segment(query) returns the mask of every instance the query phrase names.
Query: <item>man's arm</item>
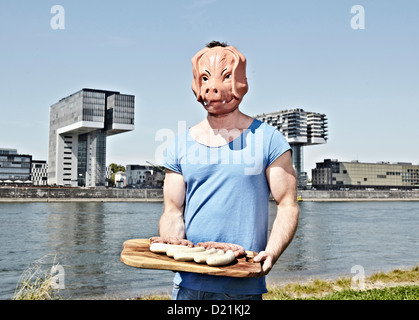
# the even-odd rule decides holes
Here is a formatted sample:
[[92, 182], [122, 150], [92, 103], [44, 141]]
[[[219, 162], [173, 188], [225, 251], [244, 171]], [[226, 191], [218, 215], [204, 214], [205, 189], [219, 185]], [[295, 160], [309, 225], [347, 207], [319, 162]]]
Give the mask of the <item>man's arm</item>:
[[277, 214], [273, 224], [271, 232], [265, 251], [261, 251], [254, 259], [255, 262], [263, 261], [262, 268], [262, 272], [264, 276], [270, 271], [277, 260], [292, 240], [296, 230], [299, 216], [299, 208], [297, 202], [297, 182], [296, 177], [291, 160], [291, 151], [286, 152], [277, 159], [267, 168], [266, 173], [267, 179], [270, 187], [271, 193], [277, 205]]
[[164, 210], [159, 222], [159, 235], [163, 237], [168, 237], [185, 238], [185, 228], [183, 216], [184, 212], [185, 196], [186, 189], [184, 180], [182, 175], [173, 171], [166, 169], [163, 191], [164, 197]]

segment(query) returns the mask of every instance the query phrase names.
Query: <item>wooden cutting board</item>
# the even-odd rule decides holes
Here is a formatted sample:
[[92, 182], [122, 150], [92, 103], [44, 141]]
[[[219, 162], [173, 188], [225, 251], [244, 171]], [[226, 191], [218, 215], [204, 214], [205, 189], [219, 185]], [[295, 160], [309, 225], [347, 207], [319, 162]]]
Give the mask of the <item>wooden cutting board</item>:
[[181, 262], [162, 254], [153, 253], [149, 249], [150, 244], [149, 239], [132, 239], [124, 242], [120, 258], [123, 263], [129, 266], [147, 269], [154, 269], [178, 271], [184, 271], [198, 273], [221, 276], [240, 277], [258, 277], [261, 272], [261, 263], [253, 263], [253, 258], [257, 253], [250, 251], [246, 251], [246, 257], [239, 258], [234, 262], [232, 264], [220, 267], [212, 267], [205, 264], [200, 264], [193, 262]]

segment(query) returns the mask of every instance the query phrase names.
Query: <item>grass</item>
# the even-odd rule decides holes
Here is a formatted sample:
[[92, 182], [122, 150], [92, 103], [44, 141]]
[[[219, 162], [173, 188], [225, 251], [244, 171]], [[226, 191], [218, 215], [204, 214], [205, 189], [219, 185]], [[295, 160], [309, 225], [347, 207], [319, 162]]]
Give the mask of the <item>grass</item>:
[[344, 290], [339, 292], [335, 292], [327, 295], [320, 299], [325, 300], [419, 300], [419, 285], [407, 285], [409, 286], [404, 286], [388, 287], [379, 289], [377, 288], [365, 290]]
[[[351, 277], [344, 277], [333, 280], [314, 279], [303, 283], [296, 282], [278, 285], [270, 285], [268, 288], [269, 292], [263, 295], [263, 300], [419, 300], [419, 265], [408, 270], [396, 269], [387, 273], [379, 272], [365, 278], [365, 290], [352, 288]], [[140, 300], [169, 300], [171, 295], [148, 295], [137, 298]]]
[[[44, 260], [49, 256], [46, 256], [32, 263], [23, 273], [16, 287], [12, 300], [57, 300], [62, 298], [58, 295], [58, 290], [54, 289], [52, 283], [53, 276], [50, 270], [46, 271], [42, 271], [42, 265], [44, 264]], [[54, 266], [55, 260], [55, 256], [53, 264]]]
[[402, 300], [406, 299], [411, 300], [419, 300], [419, 265], [408, 270], [396, 269], [387, 273], [379, 272], [365, 278], [365, 290], [352, 288], [351, 278], [347, 277], [339, 278], [335, 280], [323, 280], [317, 279], [303, 283], [291, 283], [283, 285], [270, 286], [268, 293], [264, 295], [264, 299], [269, 300], [283, 300], [306, 299], [341, 300]]

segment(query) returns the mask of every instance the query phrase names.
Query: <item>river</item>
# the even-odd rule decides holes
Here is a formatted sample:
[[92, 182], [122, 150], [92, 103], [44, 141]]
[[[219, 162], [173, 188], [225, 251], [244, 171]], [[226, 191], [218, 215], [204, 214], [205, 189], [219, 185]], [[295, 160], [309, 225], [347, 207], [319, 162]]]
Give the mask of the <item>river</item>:
[[[66, 299], [123, 299], [133, 297], [149, 292], [170, 292], [174, 273], [170, 271], [140, 269], [127, 266], [120, 262], [119, 256], [125, 239], [146, 238], [157, 235], [157, 228], [163, 205], [159, 203], [117, 202], [82, 202], [64, 203], [0, 203], [0, 299], [10, 299], [21, 276], [36, 261], [41, 260], [40, 267], [48, 273], [53, 264], [60, 264], [62, 272], [64, 289], [60, 290], [60, 295]], [[300, 202], [300, 215], [299, 224], [294, 240], [280, 258], [267, 278], [268, 283], [313, 278], [333, 278], [339, 276], [352, 276], [351, 271], [352, 266], [362, 266], [367, 275], [379, 271], [388, 271], [394, 268], [416, 266], [419, 262], [419, 202]], [[273, 201], [270, 205], [270, 225], [275, 214], [275, 206]]]

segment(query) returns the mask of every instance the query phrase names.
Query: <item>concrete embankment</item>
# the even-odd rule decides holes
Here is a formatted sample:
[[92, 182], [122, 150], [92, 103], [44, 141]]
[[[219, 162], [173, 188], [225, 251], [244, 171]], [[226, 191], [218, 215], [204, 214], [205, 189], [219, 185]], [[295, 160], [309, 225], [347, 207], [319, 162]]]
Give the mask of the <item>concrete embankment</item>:
[[137, 189], [95, 188], [54, 188], [42, 187], [38, 188], [34, 187], [2, 187], [0, 190], [0, 202], [62, 202], [66, 201], [71, 202], [78, 201], [91, 202], [95, 201], [100, 202], [134, 201], [144, 202], [163, 201], [163, 189]]
[[[100, 202], [115, 202], [122, 201], [126, 202], [130, 201], [135, 202], [154, 202], [163, 201], [163, 189], [144, 189], [88, 188], [74, 188], [22, 187], [0, 187], [0, 202], [62, 202], [66, 201], [71, 202], [78, 201], [91, 202], [95, 201]], [[303, 201], [367, 201], [419, 201], [419, 190], [362, 190], [340, 191], [298, 190], [298, 198]]]
[[361, 190], [339, 191], [332, 191], [310, 190], [299, 190], [298, 195], [299, 199], [303, 201], [330, 201], [328, 202], [335, 201], [419, 201], [419, 190]]

